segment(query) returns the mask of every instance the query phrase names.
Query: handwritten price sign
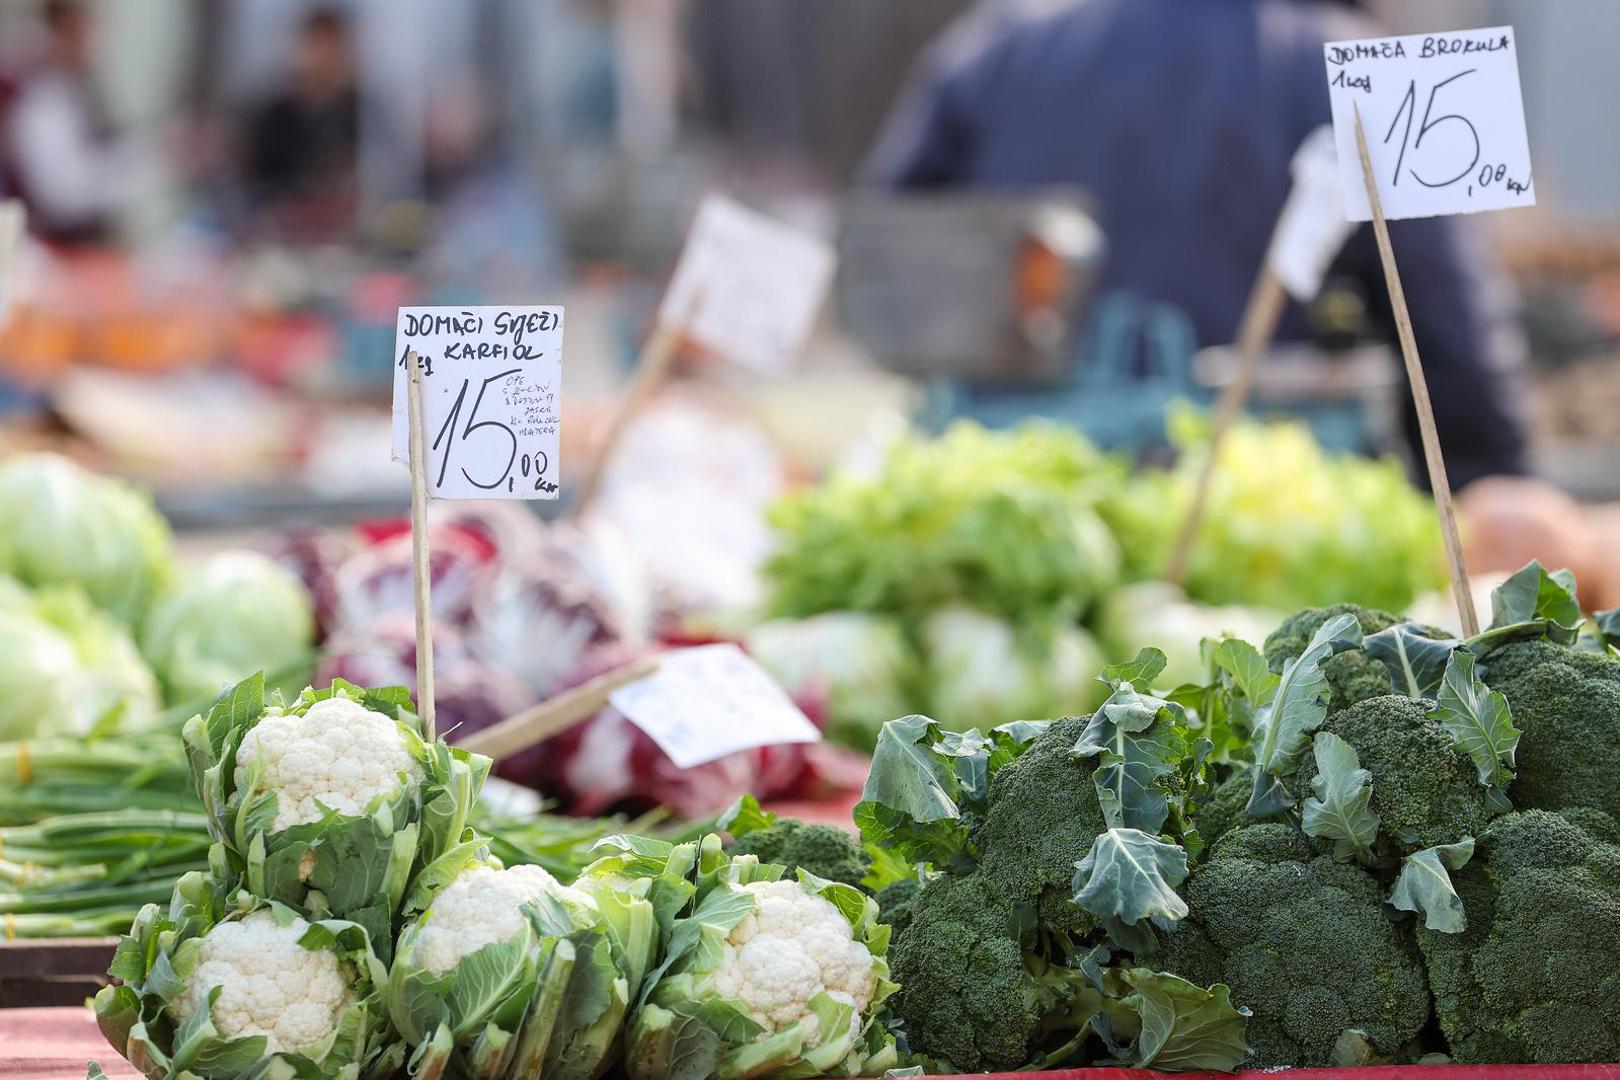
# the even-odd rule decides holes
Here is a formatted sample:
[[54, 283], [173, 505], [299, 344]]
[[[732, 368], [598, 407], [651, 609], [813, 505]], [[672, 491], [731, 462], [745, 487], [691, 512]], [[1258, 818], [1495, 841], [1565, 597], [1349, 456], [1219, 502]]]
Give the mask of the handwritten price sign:
[[424, 438], [429, 492], [436, 497], [455, 499], [557, 499], [560, 489], [558, 468], [563, 329], [562, 307], [492, 307], [457, 308], [429, 307], [400, 308], [396, 328], [392, 439], [394, 460], [409, 462], [407, 354], [414, 355], [422, 376]]
[[1534, 205], [1535, 198], [1513, 29], [1501, 27], [1462, 32], [1337, 42], [1324, 46], [1346, 215], [1352, 221], [1372, 220], [1355, 138], [1355, 117], [1359, 110], [1386, 219], [1398, 219], [1475, 212]]

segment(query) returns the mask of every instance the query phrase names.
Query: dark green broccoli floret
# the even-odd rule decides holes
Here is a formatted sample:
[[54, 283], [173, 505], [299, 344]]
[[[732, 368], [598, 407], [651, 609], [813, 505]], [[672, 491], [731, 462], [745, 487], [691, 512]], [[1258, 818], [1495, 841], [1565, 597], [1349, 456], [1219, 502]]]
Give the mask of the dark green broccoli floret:
[[[1271, 670], [1279, 674], [1287, 662], [1299, 656], [1322, 625], [1335, 616], [1346, 613], [1355, 615], [1364, 635], [1385, 630], [1401, 621], [1396, 615], [1380, 610], [1363, 608], [1350, 604], [1301, 610], [1285, 620], [1264, 642], [1264, 656]], [[1330, 710], [1344, 709], [1360, 701], [1393, 692], [1387, 668], [1360, 649], [1348, 649], [1324, 661], [1321, 667], [1331, 689]]]
[[1254, 1010], [1248, 1025], [1249, 1063], [1258, 1066], [1315, 1066], [1331, 1063], [1334, 1044], [1346, 1030], [1359, 1029], [1384, 1054], [1396, 1054], [1423, 1029], [1429, 1017], [1430, 1001], [1420, 958], [1413, 942], [1383, 913], [1384, 888], [1364, 870], [1322, 854], [1290, 826], [1257, 823], [1230, 831], [1191, 876], [1185, 893], [1192, 913], [1165, 937], [1161, 966], [1201, 985], [1222, 981], [1231, 987], [1232, 1002]]
[[802, 822], [794, 819], [782, 819], [772, 826], [750, 832], [736, 839], [731, 850], [733, 854], [753, 854], [762, 861], [785, 866], [790, 873], [801, 868], [816, 876], [858, 887], [862, 878], [871, 870], [872, 859], [862, 848], [857, 838], [841, 829], [826, 824]]
[[1473, 860], [1452, 876], [1467, 916], [1467, 930], [1455, 935], [1418, 930], [1435, 994], [1437, 1016], [1456, 1059], [1473, 1063], [1588, 1063], [1620, 1060], [1620, 843], [1620, 826], [1599, 812], [1586, 808], [1558, 813], [1533, 809], [1494, 820], [1479, 838]]
[[1229, 831], [1248, 822], [1246, 810], [1252, 797], [1254, 784], [1252, 771], [1245, 769], [1234, 773], [1216, 785], [1207, 799], [1198, 806], [1196, 823], [1199, 834], [1206, 846], [1212, 846]]
[[909, 926], [914, 903], [923, 884], [917, 877], [899, 879], [879, 890], [874, 896], [879, 908], [878, 921], [890, 925], [895, 939]]
[[1539, 640], [1513, 644], [1487, 654], [1482, 664], [1485, 683], [1508, 698], [1514, 723], [1522, 732], [1517, 749], [1516, 777], [1508, 791], [1515, 807], [1554, 810], [1588, 805], [1620, 818], [1620, 660], [1603, 653], [1590, 653]]
[[1096, 919], [1073, 902], [1075, 864], [1086, 856], [1097, 836], [1107, 830], [1093, 780], [1095, 760], [1076, 760], [1070, 753], [1088, 723], [1086, 718], [1066, 718], [1053, 722], [1018, 759], [1002, 767], [991, 781], [988, 810], [971, 835], [983, 873], [990, 885], [1007, 904], [1028, 903], [1037, 910], [1042, 926], [1078, 936], [1097, 928]]
[[[1485, 801], [1489, 789], [1480, 783], [1473, 760], [1457, 746], [1456, 738], [1431, 716], [1428, 703], [1399, 695], [1388, 694], [1360, 702], [1329, 717], [1320, 729], [1342, 738], [1356, 751], [1362, 767], [1371, 773], [1371, 807], [1380, 819], [1379, 834], [1385, 848], [1398, 855], [1476, 835], [1490, 818]], [[1314, 755], [1308, 751], [1302, 756], [1296, 778], [1292, 783], [1297, 800], [1310, 796], [1317, 771]]]
[[747, 833], [736, 840], [732, 849], [733, 854], [753, 854], [762, 861], [785, 866], [789, 872], [802, 868], [813, 875], [859, 887], [860, 882], [871, 869], [871, 857], [864, 851], [856, 838], [840, 829], [826, 824], [809, 824], [791, 819], [782, 819], [772, 826]]
[[963, 877], [943, 876], [927, 883], [917, 894], [907, 929], [892, 944], [889, 957], [894, 979], [902, 985], [891, 1006], [903, 1021], [911, 1049], [965, 1071], [1018, 1068], [1029, 1058], [1031, 1041], [1038, 1035], [1045, 1007], [1039, 988], [1026, 969], [1022, 946], [1014, 931], [1014, 913], [988, 885], [982, 870]]

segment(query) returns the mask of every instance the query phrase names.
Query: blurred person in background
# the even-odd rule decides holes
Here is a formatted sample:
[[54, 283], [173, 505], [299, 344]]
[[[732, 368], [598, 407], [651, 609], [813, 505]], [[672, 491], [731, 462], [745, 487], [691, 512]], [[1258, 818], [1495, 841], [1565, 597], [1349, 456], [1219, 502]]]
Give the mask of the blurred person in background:
[[36, 236], [58, 247], [101, 246], [111, 240], [123, 198], [122, 181], [130, 150], [115, 134], [93, 82], [92, 55], [94, 27], [90, 13], [77, 0], [49, 0], [43, 7], [44, 44], [40, 55], [14, 80], [9, 105], [0, 111], [5, 187], [27, 206], [30, 227]]
[[296, 242], [318, 242], [341, 238], [353, 225], [356, 207], [360, 103], [353, 41], [348, 17], [337, 6], [312, 8], [300, 24], [287, 86], [261, 105], [249, 119], [244, 150], [251, 211], [259, 231]]
[[[1322, 49], [1326, 41], [1378, 36], [1381, 30], [1346, 0], [1004, 0], [986, 3], [953, 26], [926, 56], [866, 166], [870, 182], [907, 192], [964, 189], [1003, 191], [1071, 184], [1087, 191], [1108, 244], [1098, 292], [1121, 291], [1179, 308], [1190, 318], [1201, 347], [1231, 343], [1291, 183], [1290, 158], [1308, 134], [1331, 119]], [[1462, 499], [1474, 522], [1472, 570], [1517, 569], [1525, 535], [1543, 536], [1540, 557], [1551, 565], [1578, 565], [1589, 553], [1583, 537], [1559, 544], [1547, 516], [1564, 514], [1568, 501], [1528, 478], [1527, 439], [1520, 413], [1525, 346], [1510, 285], [1475, 223], [1459, 216], [1390, 223], [1453, 487], [1461, 489], [1489, 477]], [[1372, 230], [1355, 233], [1330, 275], [1352, 278], [1370, 300], [1380, 329], [1393, 342], [1393, 323]], [[1309, 338], [1305, 312], [1292, 303], [1279, 331], [1281, 341]], [[1417, 448], [1416, 417], [1407, 409], [1408, 444]]]

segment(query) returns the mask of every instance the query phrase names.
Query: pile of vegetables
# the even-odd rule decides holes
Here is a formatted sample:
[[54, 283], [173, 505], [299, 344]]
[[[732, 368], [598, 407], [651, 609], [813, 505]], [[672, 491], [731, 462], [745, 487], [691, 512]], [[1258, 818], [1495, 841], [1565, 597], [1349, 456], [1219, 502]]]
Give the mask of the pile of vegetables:
[[1169, 688], [1157, 650], [1103, 672], [1111, 696], [1092, 716], [956, 733], [917, 715], [885, 725], [864, 798], [855, 813], [892, 926], [893, 1017], [902, 1048], [931, 1073], [1125, 1063], [1167, 1069], [1355, 1065], [1391, 1062], [1547, 1063], [1620, 1061], [1620, 816], [1613, 776], [1620, 767], [1620, 613], [1601, 614], [1584, 631], [1572, 576], [1530, 564], [1495, 592], [1490, 629], [1466, 642], [1374, 609], [1343, 605], [1298, 612], [1258, 649], [1233, 637], [1204, 644], [1205, 679]]
[[763, 569], [769, 588], [766, 621], [749, 635], [749, 648], [787, 687], [817, 690], [828, 698], [828, 729], [835, 738], [870, 750], [888, 702], [910, 702], [949, 731], [1087, 711], [1099, 701], [1091, 675], [1107, 660], [1125, 660], [1149, 644], [1166, 652], [1176, 682], [1197, 677], [1200, 639], [1225, 633], [1263, 636], [1289, 609], [1346, 600], [1399, 610], [1445, 581], [1438, 533], [1429, 503], [1407, 483], [1400, 464], [1325, 453], [1301, 424], [1243, 422], [1227, 438], [1184, 591], [1152, 580], [1164, 571], [1200, 469], [1208, 428], [1199, 413], [1178, 408], [1168, 422], [1181, 459], [1172, 471], [1133, 471], [1124, 460], [1103, 454], [1072, 429], [1035, 421], [1002, 433], [959, 422], [935, 439], [910, 438], [895, 444], [874, 474], [845, 473], [779, 501], [771, 515], [779, 546]]
[[598, 1077], [617, 1067], [632, 1078], [876, 1076], [898, 1063], [898, 1049], [879, 1013], [893, 989], [885, 960], [890, 929], [877, 921], [878, 904], [852, 886], [724, 850], [717, 834], [679, 842], [626, 834], [601, 840], [591, 861], [566, 883], [539, 865], [503, 865], [496, 841], [471, 826], [490, 761], [423, 737], [403, 688], [367, 689], [342, 681], [284, 702], [259, 675], [236, 685], [184, 728], [191, 781], [204, 806], [210, 844], [206, 867], [182, 874], [167, 900], [143, 907], [120, 944], [94, 1012], [111, 1045], [147, 1077], [321, 1076]]
[[314, 625], [310, 599], [296, 578], [264, 556], [245, 552], [222, 555], [195, 568], [175, 564], [168, 527], [146, 496], [118, 480], [98, 475], [53, 454], [16, 455], [0, 465], [0, 680], [8, 689], [0, 699], [0, 741], [122, 730], [142, 730], [180, 721], [227, 686], [256, 670], [271, 670], [295, 686], [304, 685], [312, 660]]

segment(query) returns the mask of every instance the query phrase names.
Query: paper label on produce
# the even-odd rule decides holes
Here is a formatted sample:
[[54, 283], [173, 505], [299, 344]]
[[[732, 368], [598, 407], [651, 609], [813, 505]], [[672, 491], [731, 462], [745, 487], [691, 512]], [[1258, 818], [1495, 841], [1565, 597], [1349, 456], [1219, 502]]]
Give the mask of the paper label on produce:
[[1496, 28], [1327, 43], [1324, 49], [1346, 214], [1351, 221], [1372, 220], [1355, 134], [1355, 119], [1358, 108], [1385, 217], [1391, 220], [1531, 206], [1536, 202], [1513, 28]]
[[659, 311], [662, 323], [679, 326], [697, 343], [733, 362], [768, 373], [785, 371], [804, 347], [833, 276], [835, 257], [828, 243], [726, 199], [710, 195], [701, 205]]
[[734, 644], [714, 644], [673, 651], [660, 658], [659, 670], [652, 676], [616, 689], [610, 696], [611, 704], [641, 729], [681, 768], [691, 768], [743, 750], [769, 746], [820, 741], [820, 732], [772, 678]]
[[563, 331], [563, 308], [548, 306], [476, 306], [399, 308], [394, 355], [392, 444], [394, 460], [409, 464], [408, 373], [405, 362], [408, 350], [416, 355], [422, 379], [424, 444], [429, 495], [447, 499], [557, 499], [560, 491], [559, 458]]

